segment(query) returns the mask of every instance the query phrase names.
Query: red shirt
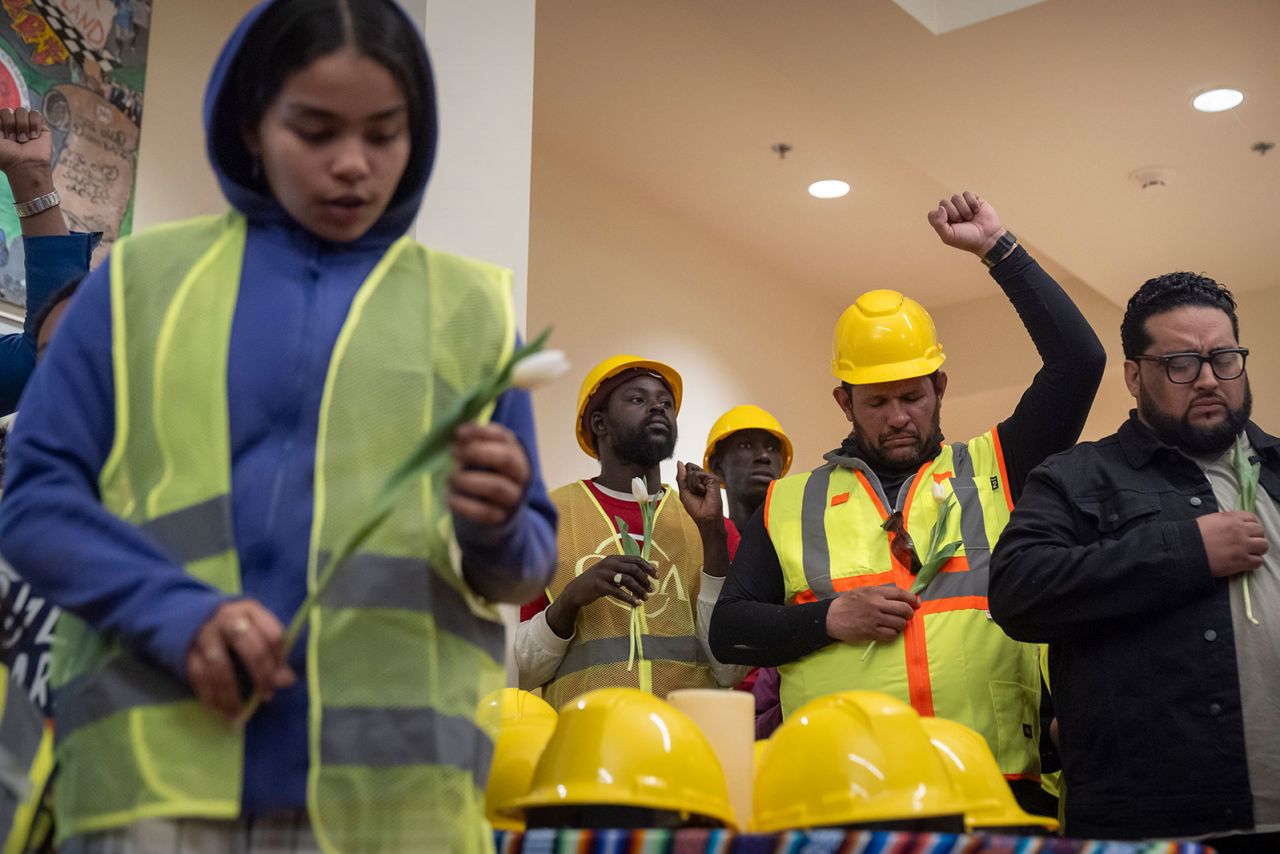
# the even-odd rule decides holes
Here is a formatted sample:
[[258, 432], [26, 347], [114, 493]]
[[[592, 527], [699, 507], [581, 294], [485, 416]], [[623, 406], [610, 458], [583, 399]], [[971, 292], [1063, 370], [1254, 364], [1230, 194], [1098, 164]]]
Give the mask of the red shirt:
[[[605, 493], [591, 480], [583, 481], [612, 523], [615, 517], [621, 518], [637, 541], [642, 540], [643, 523], [639, 503], [629, 496], [624, 499]], [[548, 607], [550, 603], [545, 594], [537, 599], [521, 607], [520, 617], [521, 621], [529, 620]], [[727, 546], [730, 559], [732, 559], [740, 542], [740, 534], [730, 519], [726, 517], [724, 521], [727, 535]]]

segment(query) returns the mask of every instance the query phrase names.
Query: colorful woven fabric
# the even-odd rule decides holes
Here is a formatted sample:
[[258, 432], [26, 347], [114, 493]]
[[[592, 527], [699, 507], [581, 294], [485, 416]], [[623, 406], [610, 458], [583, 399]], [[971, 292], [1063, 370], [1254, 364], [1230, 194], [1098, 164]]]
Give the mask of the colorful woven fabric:
[[1029, 837], [828, 830], [796, 831], [773, 835], [750, 834], [736, 835], [726, 830], [563, 830], [541, 829], [522, 833], [496, 833], [497, 854], [1201, 854], [1208, 849], [1192, 842], [1127, 842], [1064, 839], [1053, 837]]

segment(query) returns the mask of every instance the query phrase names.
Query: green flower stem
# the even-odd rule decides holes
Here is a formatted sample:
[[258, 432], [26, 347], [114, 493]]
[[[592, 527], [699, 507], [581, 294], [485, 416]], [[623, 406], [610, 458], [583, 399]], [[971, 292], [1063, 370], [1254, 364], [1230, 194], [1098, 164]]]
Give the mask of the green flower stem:
[[[914, 595], [920, 595], [934, 579], [941, 569], [956, 553], [963, 544], [959, 541], [952, 541], [937, 548], [937, 543], [946, 527], [952, 505], [951, 496], [945, 502], [940, 502], [939, 513], [932, 527], [922, 566], [909, 591]], [[864, 661], [876, 647], [877, 641], [872, 641], [860, 657], [859, 661]]]
[[[625, 521], [615, 515], [615, 522], [619, 530], [621, 544], [624, 554], [638, 557], [649, 563], [655, 516], [655, 512], [650, 501], [640, 501], [640, 507], [643, 525], [643, 547], [637, 546]], [[637, 661], [644, 662], [643, 636], [647, 630], [647, 623], [642, 605], [631, 607], [629, 631], [629, 643], [628, 672], [632, 671]], [[651, 692], [652, 688], [645, 676], [642, 667], [641, 682], [641, 690]]]
[[375, 498], [368, 514], [355, 524], [339, 549], [335, 550], [326, 566], [291, 621], [285, 636], [284, 649], [287, 657], [312, 612], [331, 582], [338, 567], [368, 539], [376, 528], [390, 515], [409, 486], [422, 478], [438, 473], [449, 462], [448, 452], [458, 427], [475, 419], [509, 387], [514, 369], [519, 362], [544, 348], [550, 333], [549, 328], [511, 355], [495, 374], [467, 395], [459, 399], [445, 417], [436, 422], [411, 453], [391, 474]]

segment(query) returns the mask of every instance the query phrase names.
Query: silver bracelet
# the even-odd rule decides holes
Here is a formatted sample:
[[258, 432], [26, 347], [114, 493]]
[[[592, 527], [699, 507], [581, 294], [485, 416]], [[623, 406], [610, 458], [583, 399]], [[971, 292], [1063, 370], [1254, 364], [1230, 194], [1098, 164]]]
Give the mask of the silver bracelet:
[[25, 202], [14, 202], [17, 215], [22, 218], [33, 216], [59, 205], [61, 200], [57, 189]]

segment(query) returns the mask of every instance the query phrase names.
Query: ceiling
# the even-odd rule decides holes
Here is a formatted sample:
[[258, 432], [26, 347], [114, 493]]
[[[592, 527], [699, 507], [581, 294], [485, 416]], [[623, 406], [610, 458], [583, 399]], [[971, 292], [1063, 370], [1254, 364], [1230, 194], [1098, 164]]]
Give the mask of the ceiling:
[[[1040, 255], [1119, 306], [1145, 278], [1174, 269], [1202, 270], [1240, 292], [1280, 285], [1280, 147], [1263, 157], [1249, 149], [1256, 141], [1280, 141], [1280, 0], [1050, 0], [936, 35], [891, 0], [537, 0], [534, 121], [535, 150], [548, 145], [587, 169], [607, 175], [697, 228], [725, 241], [785, 282], [842, 297], [872, 286], [900, 287], [933, 306], [991, 294], [980, 267], [963, 275], [924, 218], [942, 195], [972, 188], [996, 206], [1006, 224]], [[1189, 107], [1195, 93], [1226, 84], [1245, 91], [1244, 105], [1226, 114], [1200, 114]], [[846, 179], [853, 191], [843, 199], [822, 201], [807, 196], [808, 183], [826, 177]], [[1172, 170], [1166, 186], [1141, 191], [1129, 174], [1152, 165]], [[770, 150], [779, 141], [793, 146], [783, 160]]]

